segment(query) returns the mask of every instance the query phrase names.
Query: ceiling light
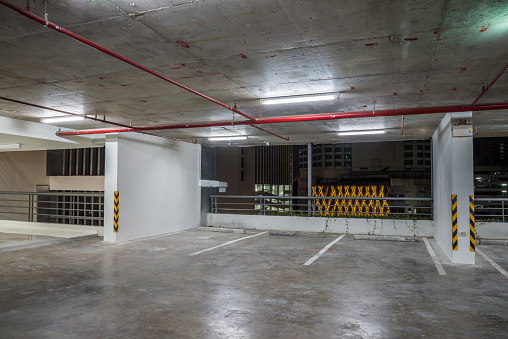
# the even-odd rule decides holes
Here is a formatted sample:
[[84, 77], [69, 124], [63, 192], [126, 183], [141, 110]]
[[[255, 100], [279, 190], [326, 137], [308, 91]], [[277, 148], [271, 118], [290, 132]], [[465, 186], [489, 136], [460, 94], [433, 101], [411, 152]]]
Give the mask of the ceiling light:
[[0, 149], [17, 149], [21, 148], [21, 144], [0, 144]]
[[387, 132], [384, 130], [365, 130], [363, 131], [351, 131], [341, 132], [337, 132], [337, 135], [341, 136], [360, 135], [380, 134], [383, 134]]
[[239, 140], [243, 140], [247, 139], [247, 136], [232, 136], [230, 137], [214, 137], [207, 139], [210, 141], [226, 141]]
[[311, 102], [315, 101], [334, 100], [338, 98], [338, 93], [331, 93], [333, 94], [327, 93], [329, 94], [317, 94], [309, 95], [293, 96], [273, 98], [269, 98], [261, 99], [261, 104], [265, 105], [280, 104], [294, 103]]
[[85, 117], [83, 116], [63, 116], [61, 117], [56, 117], [44, 118], [40, 120], [42, 121], [40, 122], [49, 124], [53, 123], [66, 122], [80, 121], [85, 119]]

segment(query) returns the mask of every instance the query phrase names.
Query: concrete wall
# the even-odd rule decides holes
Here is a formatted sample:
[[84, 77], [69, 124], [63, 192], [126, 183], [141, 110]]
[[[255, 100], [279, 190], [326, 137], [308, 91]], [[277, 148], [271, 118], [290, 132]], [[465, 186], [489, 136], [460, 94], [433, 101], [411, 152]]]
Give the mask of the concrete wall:
[[[46, 151], [14, 151], [9, 152], [0, 152], [0, 191], [14, 191], [35, 192], [38, 185], [49, 185], [49, 177], [46, 176]], [[28, 220], [26, 215], [8, 214], [0, 214], [0, 219], [24, 221]], [[21, 209], [15, 209], [16, 212], [28, 212], [27, 210]], [[27, 206], [23, 203], [19, 203], [15, 206]], [[15, 199], [20, 199], [20, 196], [10, 196]], [[16, 203], [9, 203], [13, 207]]]
[[[120, 242], [163, 234], [199, 226], [200, 205], [200, 194], [198, 183], [200, 176], [200, 158], [201, 146], [192, 144], [139, 134], [128, 133], [117, 136], [109, 136], [106, 140], [105, 211], [105, 241], [111, 241]], [[114, 191], [119, 191], [119, 229], [117, 233], [113, 233], [113, 203]]]
[[51, 190], [62, 190], [85, 191], [104, 191], [104, 176], [50, 176], [49, 178], [50, 186]]
[[487, 239], [504, 240], [508, 240], [508, 223], [496, 222], [476, 222], [475, 226], [476, 230], [476, 239]]
[[216, 226], [268, 230], [312, 232], [345, 233], [358, 234], [385, 235], [410, 236], [423, 236], [432, 237], [434, 233], [433, 222], [428, 220], [420, 220], [416, 221], [410, 220], [380, 219], [346, 218], [305, 217], [275, 216], [240, 215], [230, 214], [210, 214], [208, 216], [208, 226]]

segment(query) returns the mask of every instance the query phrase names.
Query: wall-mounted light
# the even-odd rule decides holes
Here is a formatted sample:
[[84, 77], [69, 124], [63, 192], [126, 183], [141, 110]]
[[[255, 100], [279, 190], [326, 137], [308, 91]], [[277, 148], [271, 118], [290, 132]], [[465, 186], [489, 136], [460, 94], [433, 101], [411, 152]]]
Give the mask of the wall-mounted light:
[[249, 137], [245, 136], [232, 136], [230, 137], [214, 137], [207, 139], [210, 141], [224, 141], [241, 140], [245, 140]]
[[0, 149], [17, 149], [21, 148], [21, 144], [0, 144]]
[[364, 130], [362, 131], [353, 131], [337, 132], [337, 135], [342, 136], [361, 135], [366, 135], [383, 134], [387, 132], [384, 130]]
[[315, 94], [309, 95], [289, 96], [285, 97], [267, 98], [261, 99], [261, 104], [265, 105], [280, 104], [295, 103], [312, 102], [317, 101], [334, 100], [339, 97], [339, 93], [327, 93], [323, 94]]
[[80, 121], [85, 119], [85, 117], [83, 116], [61, 116], [63, 117], [58, 117], [42, 118], [41, 121], [43, 123], [49, 124], [53, 123], [68, 122]]

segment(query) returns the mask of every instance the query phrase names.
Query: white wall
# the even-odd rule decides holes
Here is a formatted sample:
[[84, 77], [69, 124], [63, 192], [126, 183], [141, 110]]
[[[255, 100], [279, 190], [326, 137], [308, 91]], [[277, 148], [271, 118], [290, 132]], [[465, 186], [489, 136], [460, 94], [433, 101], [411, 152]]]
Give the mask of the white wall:
[[[106, 139], [105, 197], [105, 240], [120, 242], [163, 234], [179, 230], [187, 229], [199, 226], [199, 191], [198, 182], [200, 174], [200, 158], [201, 146], [193, 144], [133, 133], [127, 133]], [[115, 190], [119, 191], [120, 198], [119, 209], [119, 233], [113, 234], [113, 196]]]
[[[36, 185], [49, 185], [49, 177], [46, 176], [46, 151], [17, 151], [13, 152], [0, 152], [0, 191], [11, 191], [36, 192]], [[0, 219], [24, 221], [28, 220], [28, 216], [19, 214], [0, 214]], [[22, 202], [17, 203], [11, 202], [8, 206], [27, 206], [27, 204]], [[19, 208], [14, 211], [27, 213], [27, 210]], [[21, 196], [7, 196], [13, 199], [21, 199]], [[3, 200], [5, 196], [0, 196]]]
[[85, 191], [104, 191], [104, 176], [49, 176], [50, 188], [52, 190], [62, 190]]
[[[469, 205], [468, 201], [469, 195], [474, 195], [473, 178], [474, 171], [473, 164], [473, 148], [472, 137], [452, 137], [452, 113], [448, 113], [443, 119], [432, 137], [433, 155], [433, 187], [435, 232], [434, 237], [443, 250], [453, 263], [475, 264], [474, 252], [469, 251]], [[451, 194], [457, 194], [458, 202], [458, 251], [452, 251], [451, 201]], [[460, 236], [460, 232], [466, 232], [466, 236]]]
[[250, 215], [228, 214], [213, 214], [209, 213], [207, 225], [223, 227], [252, 229], [288, 231], [341, 233], [358, 234], [408, 236], [423, 236], [432, 237], [434, 233], [433, 222], [428, 220], [407, 220], [385, 219], [343, 218], [280, 216], [266, 216]]

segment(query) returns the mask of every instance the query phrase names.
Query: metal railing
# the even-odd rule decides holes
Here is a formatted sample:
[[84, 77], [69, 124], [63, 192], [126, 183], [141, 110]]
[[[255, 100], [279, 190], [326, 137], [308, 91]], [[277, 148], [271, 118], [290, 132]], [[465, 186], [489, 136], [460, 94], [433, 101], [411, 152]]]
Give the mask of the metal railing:
[[[432, 198], [410, 198], [388, 197], [313, 197], [291, 196], [243, 196], [221, 195], [211, 195], [211, 213], [218, 213], [269, 215], [303, 216], [322, 217], [362, 217], [369, 218], [432, 219]], [[338, 205], [335, 200], [341, 200]], [[309, 211], [309, 200], [311, 207]]]
[[104, 222], [104, 193], [81, 193], [59, 192], [12, 192], [0, 191], [0, 219], [7, 219], [6, 216], [24, 216], [21, 218], [13, 218], [17, 220], [22, 219], [32, 222], [41, 222], [83, 225], [103, 226]]
[[475, 198], [475, 221], [489, 221], [508, 222], [508, 198]]

